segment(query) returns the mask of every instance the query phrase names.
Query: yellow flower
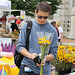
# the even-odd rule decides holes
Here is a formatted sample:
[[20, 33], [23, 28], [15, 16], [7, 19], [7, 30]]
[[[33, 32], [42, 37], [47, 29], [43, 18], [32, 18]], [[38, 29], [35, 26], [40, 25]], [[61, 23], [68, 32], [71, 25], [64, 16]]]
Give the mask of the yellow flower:
[[40, 44], [44, 43], [42, 41], [38, 41], [39, 45]]
[[[54, 67], [57, 67], [57, 69], [65, 69], [73, 67], [72, 66], [73, 63], [75, 66], [75, 47], [73, 47], [69, 45], [65, 46], [64, 44], [63, 46], [59, 46], [58, 48], [57, 55], [55, 60], [56, 61], [52, 63], [56, 66]], [[55, 65], [56, 64], [58, 65]], [[59, 67], [58, 68], [58, 66], [59, 66]]]
[[64, 60], [62, 56], [60, 56], [59, 59], [60, 61]]
[[70, 62], [72, 62], [72, 58], [71, 57], [67, 60]]
[[42, 37], [44, 38], [39, 38], [38, 43], [41, 44], [49, 44], [52, 43], [48, 40], [46, 40], [46, 36]]
[[68, 60], [67, 59], [63, 60], [67, 63], [68, 63]]
[[58, 49], [57, 56], [60, 56], [61, 55], [61, 51], [59, 50]]
[[75, 48], [69, 45], [65, 46], [66, 45], [60, 46], [59, 46], [57, 54], [57, 59], [58, 57], [61, 62], [62, 60], [69, 63], [70, 62], [74, 63], [75, 62], [71, 61], [75, 59]]
[[67, 57], [65, 58], [68, 58], [72, 55], [69, 54], [64, 55]]
[[72, 48], [72, 52], [75, 52], [75, 48]]
[[[43, 38], [39, 38], [38, 41], [39, 44], [41, 49], [41, 64], [46, 54], [48, 54], [49, 45], [52, 43], [48, 40], [47, 39], [45, 35]], [[40, 71], [40, 75], [43, 75], [43, 65], [41, 65]]]
[[75, 64], [75, 57], [73, 60], [72, 58], [72, 63]]
[[46, 40], [44, 41], [48, 44], [52, 43], [50, 41]]

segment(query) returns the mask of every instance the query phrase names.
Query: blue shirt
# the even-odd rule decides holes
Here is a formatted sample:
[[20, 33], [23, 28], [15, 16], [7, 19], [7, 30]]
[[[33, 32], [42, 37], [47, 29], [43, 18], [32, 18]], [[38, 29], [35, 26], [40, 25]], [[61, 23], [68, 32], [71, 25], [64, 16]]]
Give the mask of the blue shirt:
[[[37, 38], [36, 33], [37, 32], [45, 32], [54, 33], [53, 41], [52, 42], [49, 50], [49, 54], [53, 54], [55, 59], [56, 56], [58, 47], [57, 44], [58, 35], [56, 30], [49, 22], [45, 22], [47, 23], [41, 25], [36, 22], [38, 21], [35, 20], [31, 23], [33, 23], [32, 30], [31, 28], [31, 33], [29, 37], [29, 50], [27, 50], [31, 53], [35, 53], [39, 54], [40, 53], [40, 49]], [[17, 50], [20, 54], [21, 49], [26, 48], [26, 31], [27, 23], [25, 23], [25, 24], [22, 28], [20, 33], [18, 42], [17, 46]], [[40, 66], [38, 67], [37, 68], [33, 60], [26, 57], [24, 57], [21, 63], [21, 65], [28, 65], [29, 68], [34, 72], [38, 74], [40, 74]], [[44, 66], [43, 67], [43, 73], [44, 71], [43, 75], [50, 75], [50, 62], [46, 62]]]

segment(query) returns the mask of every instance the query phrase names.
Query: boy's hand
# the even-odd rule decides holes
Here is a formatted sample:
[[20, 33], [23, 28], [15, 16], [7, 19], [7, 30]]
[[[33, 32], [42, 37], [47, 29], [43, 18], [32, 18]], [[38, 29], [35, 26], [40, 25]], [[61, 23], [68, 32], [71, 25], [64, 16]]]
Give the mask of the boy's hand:
[[31, 59], [33, 59], [38, 55], [36, 53], [33, 53], [29, 55], [30, 60]]
[[37, 66], [39, 66], [43, 65], [44, 66], [47, 59], [46, 57], [42, 60], [44, 61], [40, 64], [36, 63]]
[[45, 61], [40, 64], [36, 63], [37, 66], [42, 66], [40, 65], [44, 66], [46, 61]]

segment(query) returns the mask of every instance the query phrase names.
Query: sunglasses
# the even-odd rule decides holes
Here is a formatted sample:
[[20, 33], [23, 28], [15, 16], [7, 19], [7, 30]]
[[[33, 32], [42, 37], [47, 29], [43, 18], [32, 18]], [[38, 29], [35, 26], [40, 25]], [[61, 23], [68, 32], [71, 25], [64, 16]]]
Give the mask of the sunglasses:
[[47, 16], [43, 16], [45, 17], [41, 16], [36, 16], [40, 19], [43, 19], [41, 18], [47, 19], [49, 17]]

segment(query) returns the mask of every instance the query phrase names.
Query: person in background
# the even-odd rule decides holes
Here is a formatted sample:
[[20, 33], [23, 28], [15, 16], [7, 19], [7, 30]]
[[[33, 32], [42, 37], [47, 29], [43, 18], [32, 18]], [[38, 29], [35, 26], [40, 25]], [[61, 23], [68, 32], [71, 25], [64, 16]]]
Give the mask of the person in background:
[[19, 28], [20, 26], [21, 20], [20, 16], [17, 16], [16, 20], [17, 18], [16, 23]]
[[21, 21], [19, 29], [21, 30], [26, 21], [23, 19], [21, 19]]
[[[57, 42], [58, 36], [57, 32], [53, 26], [47, 21], [47, 19], [49, 16], [51, 12], [51, 8], [50, 4], [44, 1], [45, 2], [39, 2], [36, 6], [35, 14], [36, 14], [37, 19], [36, 19], [33, 21], [32, 22], [33, 25], [32, 26], [31, 33], [29, 37], [29, 50], [26, 49], [26, 31], [27, 23], [25, 23], [21, 30], [18, 41], [16, 48], [18, 52], [22, 54], [24, 56], [22, 62], [21, 60], [20, 72], [19, 70], [19, 75], [40, 75], [40, 66], [43, 65], [43, 75], [51, 75], [51, 64], [50, 60], [51, 62], [56, 56], [58, 48]], [[38, 54], [40, 54], [40, 47], [38, 43], [36, 32], [50, 33], [54, 34], [54, 35], [53, 39], [51, 43], [51, 47], [50, 47], [48, 55], [46, 57], [47, 60], [45, 60], [40, 64], [35, 63], [37, 64], [35, 64], [33, 60], [36, 56], [37, 57]]]
[[2, 26], [3, 24], [4, 23], [0, 22], [0, 37], [3, 37], [3, 34], [5, 34], [5, 30]]
[[58, 35], [59, 38], [59, 31], [57, 27], [56, 26], [56, 21], [52, 21], [51, 24], [56, 28]]
[[2, 23], [0, 21], [0, 29], [2, 29]]
[[5, 29], [1, 26], [4, 24], [0, 22], [0, 33], [5, 33]]
[[13, 23], [11, 20], [11, 24], [12, 32], [13, 32], [17, 30], [19, 31], [19, 27], [18, 29], [16, 22], [15, 24], [15, 20], [13, 20]]
[[57, 27], [59, 31], [59, 35], [58, 40], [60, 46], [62, 43], [63, 34], [63, 30], [61, 26], [60, 28], [60, 22], [58, 21], [56, 21], [56, 27]]
[[9, 22], [7, 19], [6, 24], [6, 32], [7, 34], [12, 33], [11, 26], [10, 20]]

